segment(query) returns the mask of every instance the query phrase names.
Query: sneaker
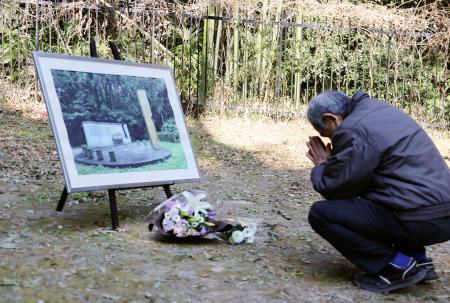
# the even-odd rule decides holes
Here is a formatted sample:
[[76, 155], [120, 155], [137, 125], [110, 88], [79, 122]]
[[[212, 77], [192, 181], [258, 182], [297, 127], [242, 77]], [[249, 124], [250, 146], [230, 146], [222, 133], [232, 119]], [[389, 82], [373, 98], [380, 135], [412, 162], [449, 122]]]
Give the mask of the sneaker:
[[416, 263], [417, 262], [411, 260], [410, 264], [405, 270], [395, 265], [390, 263], [380, 272], [376, 275], [370, 275], [366, 274], [356, 277], [353, 282], [356, 286], [369, 291], [387, 294], [394, 290], [414, 285], [420, 282], [425, 278], [427, 271], [423, 268], [419, 268]]
[[426, 270], [426, 275], [422, 281], [420, 282], [424, 282], [436, 279], [438, 278], [438, 276], [435, 270], [435, 268], [432, 259], [428, 258], [427, 260], [424, 260], [416, 263], [418, 268], [422, 268]]

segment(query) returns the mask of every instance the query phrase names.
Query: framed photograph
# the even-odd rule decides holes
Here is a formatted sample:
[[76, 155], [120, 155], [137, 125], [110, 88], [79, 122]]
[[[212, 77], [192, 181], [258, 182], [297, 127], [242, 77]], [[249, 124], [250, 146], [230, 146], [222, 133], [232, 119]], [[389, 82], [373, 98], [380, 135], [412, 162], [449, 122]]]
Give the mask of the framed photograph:
[[177, 183], [198, 180], [199, 175], [174, 79], [170, 68], [162, 66], [66, 55], [41, 52], [33, 52], [34, 59], [63, 170], [68, 192], [76, 192], [116, 188], [128, 188]]

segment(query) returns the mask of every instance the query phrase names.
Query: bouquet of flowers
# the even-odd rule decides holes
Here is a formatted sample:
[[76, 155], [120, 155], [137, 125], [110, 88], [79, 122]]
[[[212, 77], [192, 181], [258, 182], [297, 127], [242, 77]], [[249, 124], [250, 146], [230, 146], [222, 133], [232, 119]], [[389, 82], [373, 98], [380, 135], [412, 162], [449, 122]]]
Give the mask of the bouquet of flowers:
[[226, 237], [231, 244], [252, 243], [256, 230], [256, 225], [243, 223], [233, 224], [227, 220], [220, 220], [216, 219], [217, 215], [213, 208], [212, 204], [203, 200], [208, 196], [204, 193], [194, 194], [188, 191], [185, 191], [170, 198], [159, 205], [152, 211], [149, 227], [150, 232], [156, 227], [157, 232], [163, 235], [180, 238], [191, 237], [202, 237], [209, 233], [220, 234]]

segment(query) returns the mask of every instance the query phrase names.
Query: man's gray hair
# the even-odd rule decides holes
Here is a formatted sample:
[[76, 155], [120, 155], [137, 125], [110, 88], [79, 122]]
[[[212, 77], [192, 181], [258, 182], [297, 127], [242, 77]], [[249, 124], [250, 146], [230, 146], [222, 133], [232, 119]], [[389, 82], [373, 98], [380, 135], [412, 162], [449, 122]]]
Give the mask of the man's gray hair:
[[339, 115], [345, 118], [349, 113], [351, 109], [351, 98], [345, 94], [341, 92], [337, 91], [328, 91], [320, 94], [313, 98], [309, 104], [307, 113], [307, 117], [310, 123], [317, 129], [324, 129], [326, 126], [322, 116], [326, 113], [330, 113], [335, 115]]

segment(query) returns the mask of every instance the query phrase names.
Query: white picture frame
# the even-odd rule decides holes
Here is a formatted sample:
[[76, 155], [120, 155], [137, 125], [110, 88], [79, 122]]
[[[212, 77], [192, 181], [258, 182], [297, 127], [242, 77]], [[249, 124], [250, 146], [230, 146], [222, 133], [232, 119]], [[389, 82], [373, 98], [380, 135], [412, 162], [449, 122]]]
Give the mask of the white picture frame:
[[34, 61], [45, 101], [68, 192], [75, 192], [142, 187], [197, 181], [200, 177], [171, 68], [163, 66], [41, 52], [33, 52]]

